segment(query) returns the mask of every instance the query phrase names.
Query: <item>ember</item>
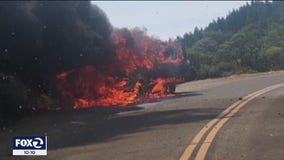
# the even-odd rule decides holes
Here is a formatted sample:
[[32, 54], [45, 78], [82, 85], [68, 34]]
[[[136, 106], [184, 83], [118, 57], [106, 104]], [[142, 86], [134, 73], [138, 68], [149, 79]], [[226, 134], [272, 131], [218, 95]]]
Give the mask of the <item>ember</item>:
[[58, 83], [58, 87], [61, 92], [62, 96], [67, 97], [73, 100], [74, 109], [101, 106], [126, 106], [130, 104], [139, 103], [143, 102], [144, 99], [158, 98], [168, 96], [173, 96], [176, 82], [182, 82], [177, 73], [179, 66], [184, 60], [182, 51], [179, 45], [173, 42], [164, 42], [158, 39], [148, 36], [142, 31], [138, 29], [129, 30], [125, 29], [116, 29], [112, 35], [112, 40], [115, 51], [115, 55], [111, 61], [112, 62], [107, 62], [99, 69], [90, 65], [64, 72], [57, 75]]

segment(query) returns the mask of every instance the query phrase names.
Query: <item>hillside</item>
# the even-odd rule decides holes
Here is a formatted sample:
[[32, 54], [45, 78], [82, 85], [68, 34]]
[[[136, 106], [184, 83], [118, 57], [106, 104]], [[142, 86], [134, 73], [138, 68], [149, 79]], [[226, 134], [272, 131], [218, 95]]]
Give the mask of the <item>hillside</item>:
[[195, 28], [194, 32], [186, 33], [181, 37], [177, 37], [176, 41], [182, 42], [181, 43], [186, 52], [187, 57], [190, 61], [194, 71], [193, 73], [188, 73], [188, 79], [202, 79], [210, 77], [217, 77], [240, 73], [257, 72], [273, 70], [279, 70], [284, 68], [284, 3], [279, 1], [267, 2], [257, 2], [253, 1], [241, 7], [237, 10], [234, 10], [228, 14], [225, 18], [219, 18], [210, 23], [208, 26], [203, 29]]

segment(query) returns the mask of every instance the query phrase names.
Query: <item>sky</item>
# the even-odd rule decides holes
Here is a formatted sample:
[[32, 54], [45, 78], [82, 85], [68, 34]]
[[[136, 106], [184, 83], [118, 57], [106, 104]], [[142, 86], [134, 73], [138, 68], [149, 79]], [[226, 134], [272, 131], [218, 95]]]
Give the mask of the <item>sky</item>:
[[178, 36], [182, 36], [184, 33], [193, 31], [195, 27], [202, 28], [206, 27], [208, 24], [219, 17], [226, 17], [227, 14], [234, 9], [238, 9], [240, 6], [245, 5], [248, 1], [135, 1], [93, 1], [92, 3], [100, 7], [106, 14], [111, 24], [115, 27], [120, 28], [124, 27], [131, 28], [138, 27], [142, 28], [146, 28], [148, 35], [154, 36], [163, 40], [167, 40], [170, 38], [175, 38]]

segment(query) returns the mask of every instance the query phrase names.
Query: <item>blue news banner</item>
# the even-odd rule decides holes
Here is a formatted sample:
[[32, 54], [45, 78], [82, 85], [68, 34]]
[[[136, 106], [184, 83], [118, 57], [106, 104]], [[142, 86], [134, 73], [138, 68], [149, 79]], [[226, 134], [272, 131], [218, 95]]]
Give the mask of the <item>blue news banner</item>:
[[20, 155], [32, 156], [32, 155], [36, 156], [41, 155], [47, 155], [47, 136], [17, 136], [13, 138], [13, 155], [17, 156]]

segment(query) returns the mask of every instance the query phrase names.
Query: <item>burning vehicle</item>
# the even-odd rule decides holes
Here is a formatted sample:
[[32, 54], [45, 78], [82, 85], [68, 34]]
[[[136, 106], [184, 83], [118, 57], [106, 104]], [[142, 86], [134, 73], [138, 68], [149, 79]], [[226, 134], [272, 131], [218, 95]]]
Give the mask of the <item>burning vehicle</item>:
[[148, 99], [158, 98], [168, 96], [173, 96], [175, 91], [176, 83], [183, 81], [180, 73], [181, 67], [185, 62], [182, 49], [177, 43], [171, 41], [165, 42], [155, 38], [147, 36], [144, 32], [136, 28], [132, 30], [124, 29], [117, 29], [111, 34], [115, 56], [104, 65], [97, 67], [90, 65], [64, 72], [57, 75], [58, 83], [58, 87], [64, 98], [73, 103], [74, 108], [83, 108], [101, 106], [125, 106], [136, 103], [141, 103]]
[[151, 99], [174, 96], [175, 84], [183, 81], [182, 70], [187, 67], [184, 53], [180, 45], [173, 41], [162, 41], [157, 38], [149, 36], [142, 30], [137, 28], [131, 29], [117, 29], [112, 26], [104, 12], [96, 6], [86, 1], [63, 1], [32, 1], [3, 1], [0, 6], [2, 23], [0, 31], [1, 35], [0, 60], [0, 94], [3, 99], [0, 103], [3, 107], [1, 113], [3, 115], [25, 114], [31, 112], [51, 110], [59, 110], [67, 108], [77, 109], [78, 108], [122, 106], [146, 102]]

